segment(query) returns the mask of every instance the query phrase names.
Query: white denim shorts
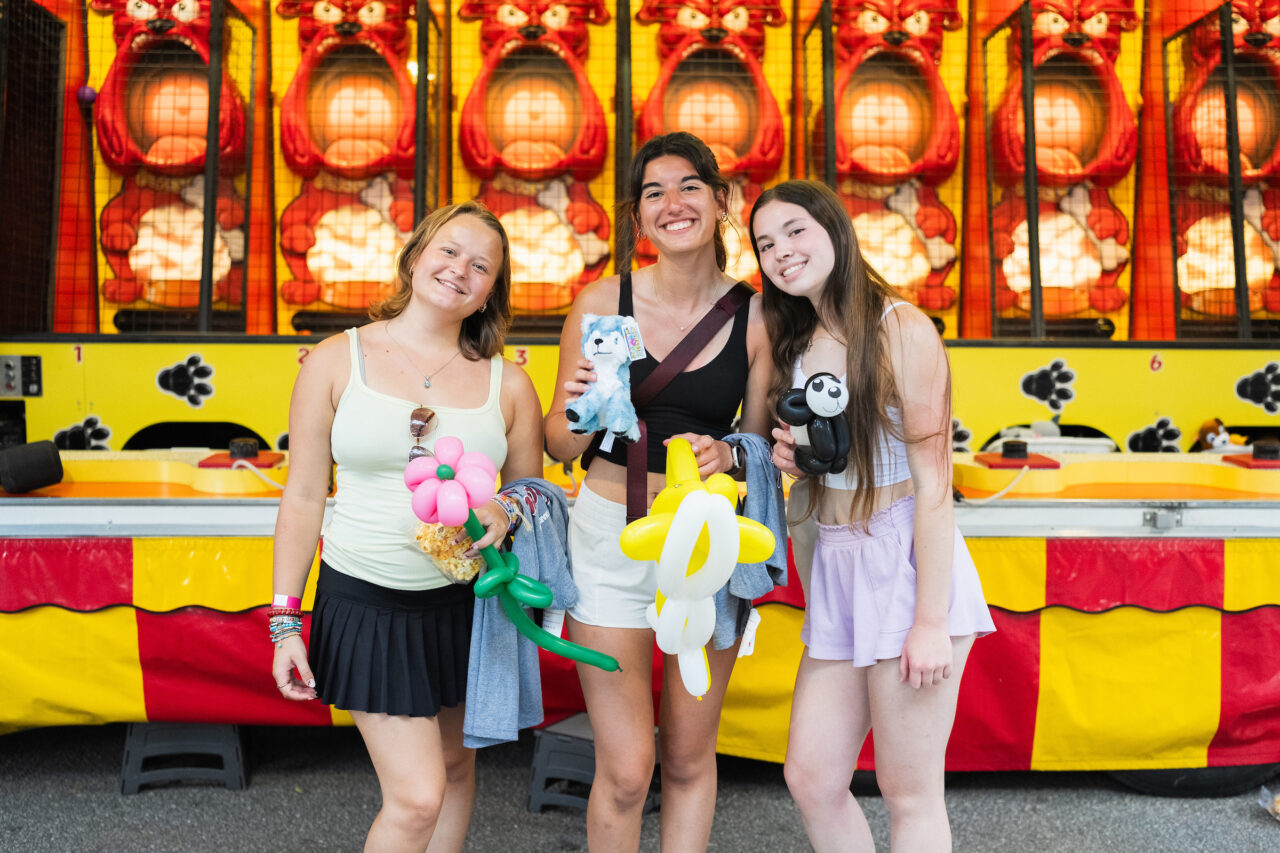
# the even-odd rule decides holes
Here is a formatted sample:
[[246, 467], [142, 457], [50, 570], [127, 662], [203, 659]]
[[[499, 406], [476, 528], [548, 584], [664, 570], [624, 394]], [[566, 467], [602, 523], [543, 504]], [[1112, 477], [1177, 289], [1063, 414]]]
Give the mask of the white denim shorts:
[[569, 612], [573, 619], [584, 624], [615, 628], [649, 628], [644, 612], [655, 599], [657, 590], [656, 561], [634, 561], [622, 552], [619, 539], [626, 522], [626, 505], [605, 499], [583, 483], [570, 513], [568, 535], [573, 577], [579, 593], [577, 604]]

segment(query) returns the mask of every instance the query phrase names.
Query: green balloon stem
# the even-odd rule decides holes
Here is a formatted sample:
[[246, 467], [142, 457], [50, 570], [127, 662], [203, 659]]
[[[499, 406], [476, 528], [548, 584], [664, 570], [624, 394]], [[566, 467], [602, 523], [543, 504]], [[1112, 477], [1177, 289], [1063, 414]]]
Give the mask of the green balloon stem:
[[[496, 594], [506, 615], [520, 633], [545, 650], [585, 664], [595, 666], [605, 671], [619, 671], [620, 667], [616, 659], [603, 653], [574, 643], [552, 634], [534, 623], [510, 588], [513, 580], [518, 576], [518, 562], [513, 554], [504, 555], [490, 544], [482, 548], [480, 553], [489, 569], [476, 583], [475, 592], [478, 597], [485, 598]], [[520, 576], [527, 595], [539, 601], [550, 601], [550, 593], [544, 585], [526, 576]], [[487, 531], [470, 508], [463, 528], [474, 542], [481, 540]]]
[[589, 665], [595, 666], [605, 671], [620, 671], [620, 666], [616, 659], [599, 651], [578, 645], [548, 632], [533, 622], [520, 604], [504, 587], [498, 594], [504, 612], [520, 632], [540, 647], [552, 653]]

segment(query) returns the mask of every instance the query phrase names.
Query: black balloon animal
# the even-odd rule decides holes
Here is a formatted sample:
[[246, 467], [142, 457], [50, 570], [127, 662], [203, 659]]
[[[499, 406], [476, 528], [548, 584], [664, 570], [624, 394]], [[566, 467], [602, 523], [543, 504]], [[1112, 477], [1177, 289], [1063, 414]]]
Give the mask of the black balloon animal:
[[797, 467], [806, 474], [817, 475], [844, 472], [850, 448], [850, 435], [847, 421], [843, 415], [848, 403], [848, 391], [843, 381], [830, 373], [822, 372], [809, 377], [803, 388], [794, 389], [781, 397], [777, 405], [779, 419], [789, 425], [796, 442], [795, 458]]

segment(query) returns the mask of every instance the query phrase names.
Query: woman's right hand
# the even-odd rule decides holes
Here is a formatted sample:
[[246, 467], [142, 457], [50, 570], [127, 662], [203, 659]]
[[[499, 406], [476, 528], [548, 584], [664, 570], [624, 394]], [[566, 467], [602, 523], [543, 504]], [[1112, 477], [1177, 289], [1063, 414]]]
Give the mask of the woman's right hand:
[[593, 363], [583, 355], [578, 360], [573, 376], [562, 385], [568, 396], [567, 401], [571, 402], [586, 393], [591, 383], [596, 382], [597, 376], [593, 369]]
[[274, 651], [272, 671], [276, 687], [285, 698], [296, 701], [303, 701], [317, 698], [314, 677], [309, 667], [306, 647], [300, 635], [295, 634], [285, 638]]
[[796, 466], [795, 457], [796, 442], [789, 425], [783, 424], [772, 429], [772, 435], [775, 441], [772, 452], [772, 463], [784, 473], [799, 477], [804, 475]]

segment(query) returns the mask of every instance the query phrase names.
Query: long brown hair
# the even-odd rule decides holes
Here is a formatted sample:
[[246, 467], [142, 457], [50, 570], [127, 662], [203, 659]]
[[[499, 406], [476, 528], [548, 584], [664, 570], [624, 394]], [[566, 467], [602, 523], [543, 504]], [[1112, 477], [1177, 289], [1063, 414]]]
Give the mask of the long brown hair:
[[[643, 144], [631, 160], [627, 195], [616, 204], [615, 222], [620, 224], [630, 222], [634, 228], [638, 226], [635, 215], [640, 199], [645, 170], [650, 162], [662, 156], [676, 156], [685, 159], [693, 166], [698, 178], [712, 188], [714, 197], [727, 205], [730, 189], [728, 182], [721, 174], [715, 156], [703, 141], [688, 132], [678, 131], [652, 137]], [[717, 221], [714, 236], [714, 247], [717, 266], [723, 272], [727, 264], [727, 252], [722, 231], [725, 222]], [[626, 257], [620, 257], [616, 265], [617, 270], [630, 270], [633, 261], [635, 241], [631, 241]]]
[[458, 344], [465, 357], [471, 361], [491, 357], [501, 351], [512, 320], [510, 301], [511, 263], [508, 237], [498, 218], [482, 203], [472, 200], [439, 208], [425, 216], [418, 224], [400, 252], [396, 263], [398, 290], [387, 299], [370, 304], [369, 315], [374, 321], [394, 318], [405, 310], [412, 298], [412, 271], [426, 247], [445, 224], [458, 216], [469, 215], [479, 219], [500, 236], [502, 251], [500, 267], [492, 290], [483, 310], [474, 312], [463, 320], [459, 334]]
[[[762, 309], [771, 344], [774, 371], [770, 391], [771, 405], [792, 388], [794, 366], [807, 348], [821, 318], [826, 329], [843, 336], [847, 355], [845, 381], [850, 398], [844, 416], [849, 424], [851, 440], [848, 468], [856, 477], [857, 485], [851, 504], [851, 519], [868, 518], [875, 499], [875, 460], [881, 435], [891, 435], [903, 441], [923, 441], [933, 436], [905, 437], [902, 426], [890, 418], [885, 409], [898, 403], [890, 359], [881, 323], [887, 300], [901, 300], [901, 294], [864, 260], [849, 216], [837, 195], [823, 183], [793, 179], [766, 190], [753, 205], [749, 223], [753, 249], [759, 262], [759, 250], [754, 239], [754, 221], [757, 213], [767, 204], [776, 200], [805, 208], [830, 237], [834, 252], [833, 268], [820, 297], [817, 310], [809, 299], [786, 294], [762, 272]], [[822, 478], [811, 478], [810, 499], [805, 518], [812, 514], [826, 489]]]

